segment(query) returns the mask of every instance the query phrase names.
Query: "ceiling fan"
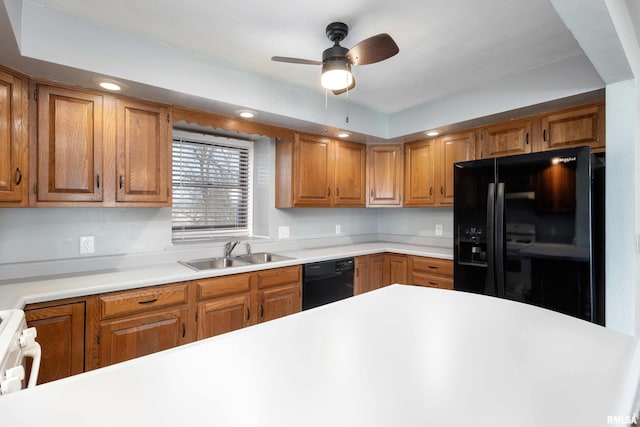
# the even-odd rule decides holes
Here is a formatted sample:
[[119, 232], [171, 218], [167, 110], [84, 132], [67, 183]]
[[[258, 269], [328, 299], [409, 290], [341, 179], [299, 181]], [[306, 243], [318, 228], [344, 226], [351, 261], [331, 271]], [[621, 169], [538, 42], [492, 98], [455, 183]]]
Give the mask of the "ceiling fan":
[[351, 71], [351, 65], [367, 65], [385, 60], [397, 54], [400, 50], [394, 40], [385, 32], [366, 39], [357, 44], [350, 49], [340, 46], [340, 42], [347, 36], [349, 28], [344, 22], [333, 22], [326, 27], [326, 35], [335, 45], [323, 51], [322, 61], [310, 60], [297, 58], [274, 56], [270, 59], [273, 61], [300, 64], [315, 65], [322, 65], [322, 73], [321, 82], [322, 86], [337, 95], [352, 90], [355, 86], [355, 79]]

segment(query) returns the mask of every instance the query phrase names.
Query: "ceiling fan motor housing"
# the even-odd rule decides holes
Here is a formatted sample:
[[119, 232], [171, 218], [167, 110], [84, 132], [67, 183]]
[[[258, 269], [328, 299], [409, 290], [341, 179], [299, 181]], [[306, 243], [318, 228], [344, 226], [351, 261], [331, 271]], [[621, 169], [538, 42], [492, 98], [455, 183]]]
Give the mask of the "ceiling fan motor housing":
[[347, 24], [340, 22], [336, 22], [329, 24], [326, 28], [326, 35], [332, 42], [337, 43], [343, 40], [347, 36], [349, 29]]

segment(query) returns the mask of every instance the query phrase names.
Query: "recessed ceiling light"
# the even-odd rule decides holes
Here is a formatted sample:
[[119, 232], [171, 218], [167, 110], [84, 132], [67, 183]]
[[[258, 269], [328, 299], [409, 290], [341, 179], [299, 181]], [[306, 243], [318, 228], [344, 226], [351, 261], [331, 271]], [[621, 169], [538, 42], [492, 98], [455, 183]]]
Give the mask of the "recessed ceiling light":
[[101, 82], [99, 85], [103, 88], [107, 90], [114, 91], [120, 91], [122, 87], [114, 83], [108, 82]]
[[235, 112], [239, 116], [246, 119], [250, 119], [256, 117], [257, 114], [253, 111], [249, 110], [239, 110]]
[[338, 132], [337, 135], [340, 138], [346, 138], [350, 136], [351, 135], [347, 132], [341, 131], [342, 132]]
[[128, 86], [118, 81], [107, 78], [97, 77], [91, 79], [93, 83], [103, 89], [111, 91], [123, 91], [128, 89]]
[[427, 136], [432, 137], [438, 136], [440, 134], [439, 131], [437, 131], [433, 130], [435, 131], [430, 131], [426, 133]]

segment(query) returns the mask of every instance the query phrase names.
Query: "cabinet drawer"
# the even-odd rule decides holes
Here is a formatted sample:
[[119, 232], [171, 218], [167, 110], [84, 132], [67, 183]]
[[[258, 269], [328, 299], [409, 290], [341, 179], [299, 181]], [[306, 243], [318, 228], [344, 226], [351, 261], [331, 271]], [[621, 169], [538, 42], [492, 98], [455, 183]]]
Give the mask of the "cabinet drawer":
[[187, 283], [174, 285], [155, 287], [151, 288], [100, 295], [101, 318], [105, 319], [118, 316], [146, 311], [158, 308], [187, 303]]
[[301, 282], [301, 266], [294, 266], [290, 267], [286, 267], [260, 271], [256, 272], [257, 281], [257, 285], [259, 289], [276, 286], [285, 284]]
[[420, 272], [414, 272], [412, 276], [412, 284], [419, 286], [431, 287], [443, 289], [453, 289], [453, 279], [449, 277], [429, 274]]
[[197, 288], [197, 296], [199, 300], [245, 292], [250, 291], [251, 278], [251, 274], [247, 273], [248, 274], [240, 274], [204, 279], [196, 280]]
[[425, 257], [413, 256], [412, 259], [412, 268], [413, 272], [422, 272], [434, 275], [442, 275], [452, 277], [453, 275], [453, 262], [449, 260]]

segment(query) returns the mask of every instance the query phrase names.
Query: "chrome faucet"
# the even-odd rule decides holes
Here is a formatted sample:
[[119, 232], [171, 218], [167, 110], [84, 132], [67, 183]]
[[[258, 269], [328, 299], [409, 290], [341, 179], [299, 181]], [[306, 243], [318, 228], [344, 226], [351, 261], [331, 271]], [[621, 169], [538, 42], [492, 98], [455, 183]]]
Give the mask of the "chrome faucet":
[[251, 246], [249, 241], [248, 240], [245, 244], [246, 248], [246, 253], [247, 255], [251, 255]]
[[226, 242], [224, 247], [225, 253], [225, 258], [230, 258], [231, 254], [234, 249], [240, 242], [239, 240], [235, 241]]

